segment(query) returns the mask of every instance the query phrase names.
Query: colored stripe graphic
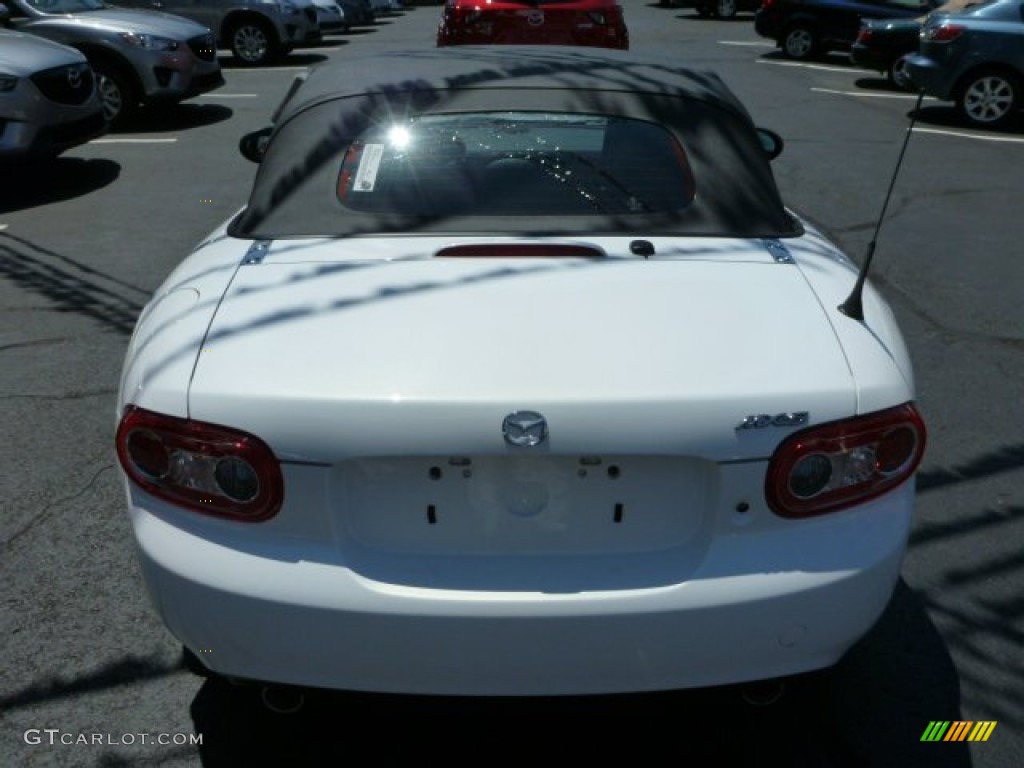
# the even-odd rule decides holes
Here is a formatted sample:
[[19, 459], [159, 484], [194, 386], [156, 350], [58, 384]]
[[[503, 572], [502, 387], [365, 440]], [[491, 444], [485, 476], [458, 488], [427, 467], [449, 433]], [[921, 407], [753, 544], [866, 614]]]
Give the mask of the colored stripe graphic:
[[954, 721], [952, 724], [950, 729], [943, 740], [946, 741], [962, 741], [966, 738], [969, 728], [973, 725], [973, 721]]
[[975, 726], [968, 738], [969, 741], [987, 741], [996, 726], [997, 721], [979, 721]]
[[930, 721], [921, 737], [921, 741], [943, 741], [952, 742], [973, 741], [988, 741], [998, 721]]

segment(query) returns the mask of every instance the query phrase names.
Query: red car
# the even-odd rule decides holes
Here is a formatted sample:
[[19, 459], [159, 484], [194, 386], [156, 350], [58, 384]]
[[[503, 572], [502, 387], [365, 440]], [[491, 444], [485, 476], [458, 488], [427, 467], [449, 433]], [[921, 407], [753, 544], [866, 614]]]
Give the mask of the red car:
[[587, 46], [620, 49], [629, 49], [629, 37], [622, 6], [615, 0], [535, 0], [531, 2], [512, 0], [446, 0], [437, 34], [437, 46], [484, 44], [549, 44]]

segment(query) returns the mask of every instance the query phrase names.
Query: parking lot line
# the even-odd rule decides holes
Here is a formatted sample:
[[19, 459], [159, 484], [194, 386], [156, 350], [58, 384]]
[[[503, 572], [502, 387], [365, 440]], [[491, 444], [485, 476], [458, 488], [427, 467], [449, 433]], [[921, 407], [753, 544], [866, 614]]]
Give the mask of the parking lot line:
[[762, 64], [768, 64], [783, 67], [792, 67], [827, 71], [848, 73], [853, 72], [871, 72], [871, 70], [859, 69], [854, 67], [842, 66], [834, 66], [819, 64], [813, 64], [804, 62], [764, 59], [757, 59], [755, 63]]
[[975, 133], [970, 133], [931, 128], [925, 128], [915, 125], [913, 131], [918, 132], [936, 134], [993, 142], [1015, 143], [1024, 144], [1024, 137], [1002, 136], [998, 135]]
[[177, 137], [165, 138], [142, 138], [119, 137], [115, 138], [103, 138], [95, 139], [89, 142], [91, 144], [142, 144], [165, 143], [174, 143], [178, 141]]
[[205, 93], [198, 96], [195, 98], [210, 99], [215, 99], [250, 98], [257, 98], [260, 94], [252, 93], [217, 93]]
[[[825, 93], [829, 94], [869, 98], [917, 100], [918, 95], [909, 91], [900, 93], [885, 93], [870, 91], [848, 91], [816, 87], [809, 89], [813, 92]], [[931, 97], [925, 97], [924, 101], [936, 101]]]

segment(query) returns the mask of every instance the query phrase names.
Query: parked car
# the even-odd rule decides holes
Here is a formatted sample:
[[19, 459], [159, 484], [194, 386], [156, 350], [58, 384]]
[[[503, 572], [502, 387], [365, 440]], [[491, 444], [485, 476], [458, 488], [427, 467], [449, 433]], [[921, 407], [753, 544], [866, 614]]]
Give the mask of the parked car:
[[0, 29], [0, 163], [49, 159], [105, 133], [107, 127], [92, 70], [83, 54], [76, 50], [36, 36]]
[[694, 6], [699, 16], [706, 18], [731, 19], [736, 17], [738, 13], [744, 12], [749, 13], [755, 12], [760, 6], [762, 0], [696, 0]]
[[754, 23], [755, 30], [760, 36], [774, 40], [776, 45], [787, 57], [797, 60], [812, 59], [833, 51], [849, 51], [857, 36], [863, 19], [913, 18], [924, 16], [944, 0], [764, 0], [760, 8], [755, 12]]
[[558, 44], [623, 49], [629, 49], [629, 36], [622, 5], [616, 0], [494, 0], [483, 5], [475, 0], [449, 0], [443, 8], [437, 34], [437, 46], [480, 44]]
[[370, 0], [338, 0], [345, 14], [349, 24], [353, 27], [371, 26], [376, 23], [376, 14]]
[[346, 18], [344, 10], [336, 0], [312, 0], [316, 11], [318, 28], [322, 34], [337, 34], [349, 31], [351, 25]]
[[264, 66], [276, 62], [299, 46], [313, 44], [323, 39], [317, 20], [317, 11], [311, 0], [170, 0], [115, 0], [120, 5], [161, 10], [191, 19], [213, 30], [220, 47], [231, 51], [237, 64], [248, 67]]
[[1011, 123], [1024, 103], [1024, 0], [990, 0], [953, 14], [932, 14], [922, 29], [918, 52], [906, 61], [907, 71], [915, 86], [936, 99], [955, 102], [958, 112], [967, 123], [975, 127], [1002, 128]]
[[783, 138], [757, 124], [716, 73], [626, 51], [554, 45], [391, 50], [320, 65], [300, 75], [269, 126], [244, 136], [240, 149], [260, 164], [246, 206], [184, 258], [147, 304], [129, 343], [117, 399], [115, 444], [142, 573], [166, 626], [211, 674], [278, 685], [421, 694], [490, 695], [594, 694], [730, 684], [805, 672], [834, 664], [877, 621], [897, 583], [912, 518], [915, 470], [924, 453], [926, 429], [916, 406], [911, 363], [892, 311], [867, 279], [860, 314], [848, 307], [859, 269], [838, 247], [784, 204], [770, 168]]
[[398, 0], [371, 0], [371, 4], [375, 15], [379, 17], [393, 15], [406, 9], [403, 3]]
[[[864, 19], [850, 52], [851, 60], [856, 65], [884, 73], [892, 84], [904, 90], [914, 90], [906, 70], [906, 60], [917, 51], [920, 33], [927, 15], [911, 19]], [[931, 13], [954, 13], [978, 1], [962, 0], [950, 0]]]
[[78, 49], [85, 55], [95, 73], [106, 120], [114, 125], [122, 123], [140, 107], [172, 104], [221, 87], [224, 81], [210, 30], [189, 20], [167, 14], [114, 8], [98, 0], [0, 0], [6, 11], [4, 25]]

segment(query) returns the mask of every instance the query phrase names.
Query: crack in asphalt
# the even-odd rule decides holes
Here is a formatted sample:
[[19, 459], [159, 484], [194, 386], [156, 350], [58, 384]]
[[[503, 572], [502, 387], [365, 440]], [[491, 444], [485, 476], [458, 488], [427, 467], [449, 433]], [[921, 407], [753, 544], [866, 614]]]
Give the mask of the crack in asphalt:
[[1009, 336], [1001, 336], [955, 328], [943, 324], [915, 301], [898, 285], [887, 280], [881, 275], [874, 274], [870, 276], [871, 281], [896, 295], [901, 304], [921, 320], [925, 322], [938, 332], [950, 339], [979, 342], [1009, 349], [1014, 352], [1024, 352], [1024, 338]]
[[114, 467], [113, 462], [98, 468], [83, 488], [77, 492], [49, 503], [35, 516], [28, 521], [22, 528], [18, 530], [9, 538], [2, 542], [3, 547], [9, 549], [23, 536], [48, 517], [53, 510], [61, 505], [74, 500], [84, 495], [91, 489], [102, 474]]
[[78, 400], [107, 395], [116, 394], [118, 388], [101, 388], [103, 389], [92, 390], [74, 391], [62, 394], [12, 394], [0, 395], [0, 401], [6, 400], [21, 399], [55, 400], [55, 401]]
[[59, 344], [70, 341], [71, 337], [57, 337], [59, 338], [36, 339], [36, 340], [16, 342], [0, 346], [0, 352], [4, 352], [10, 350], [22, 348], [29, 348]]

